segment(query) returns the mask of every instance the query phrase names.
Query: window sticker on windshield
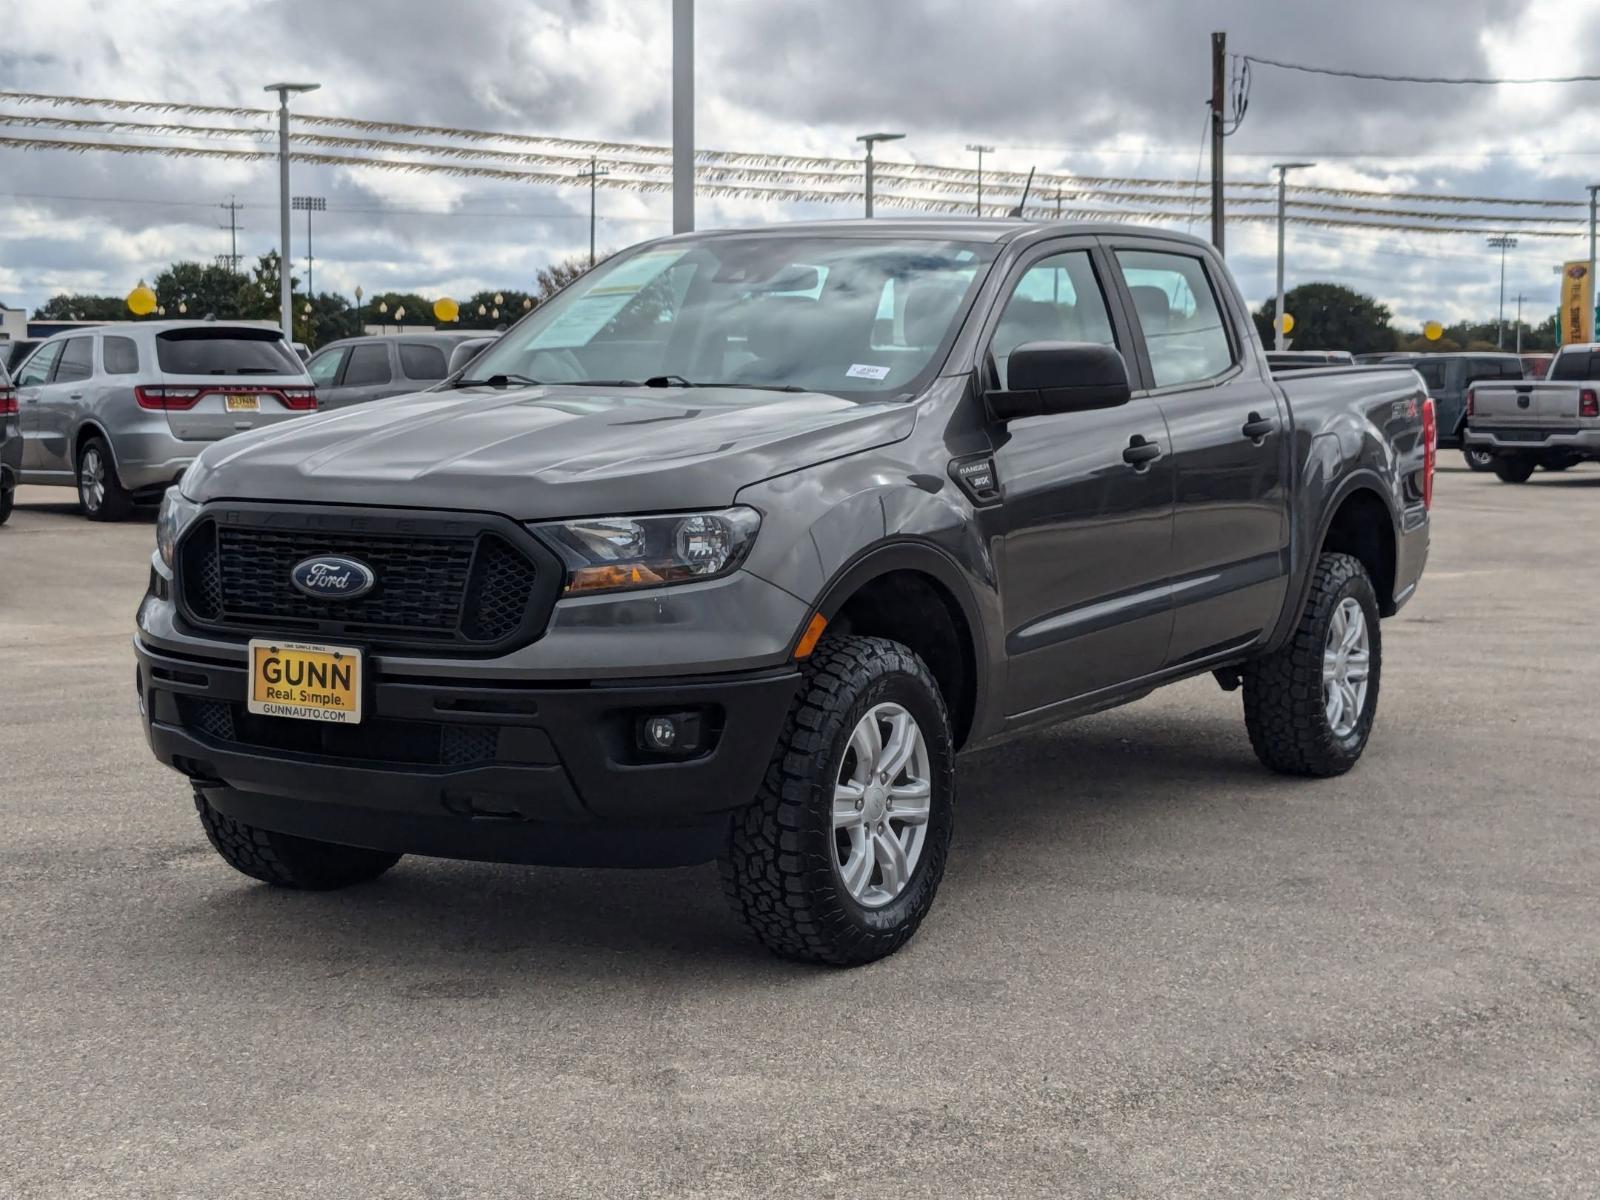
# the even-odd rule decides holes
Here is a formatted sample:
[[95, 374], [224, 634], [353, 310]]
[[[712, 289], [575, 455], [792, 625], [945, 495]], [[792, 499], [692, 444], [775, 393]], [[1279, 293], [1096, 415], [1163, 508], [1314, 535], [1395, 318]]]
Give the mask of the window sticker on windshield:
[[847, 377], [877, 380], [882, 380], [890, 374], [890, 367], [877, 365], [863, 364], [852, 364], [846, 372]]
[[629, 301], [681, 258], [687, 251], [678, 250], [642, 254], [610, 271], [599, 284], [570, 302], [562, 313], [539, 333], [528, 345], [529, 349], [582, 346], [587, 344]]

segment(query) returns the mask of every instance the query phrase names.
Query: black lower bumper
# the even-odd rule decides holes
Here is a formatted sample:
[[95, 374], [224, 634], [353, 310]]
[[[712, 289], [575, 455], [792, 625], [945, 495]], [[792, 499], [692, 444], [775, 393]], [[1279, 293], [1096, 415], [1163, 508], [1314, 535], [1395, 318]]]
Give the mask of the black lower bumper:
[[[662, 865], [703, 861], [715, 855], [730, 812], [754, 797], [799, 679], [795, 670], [655, 682], [481, 687], [383, 676], [381, 657], [370, 660], [361, 724], [339, 726], [248, 713], [244, 667], [157, 652], [136, 639], [137, 681], [146, 735], [157, 758], [191, 778], [219, 811], [261, 828], [310, 838], [403, 852], [494, 861], [610, 865]], [[696, 714], [704, 737], [700, 750], [674, 759], [640, 748], [636, 733], [642, 717], [663, 712]]]

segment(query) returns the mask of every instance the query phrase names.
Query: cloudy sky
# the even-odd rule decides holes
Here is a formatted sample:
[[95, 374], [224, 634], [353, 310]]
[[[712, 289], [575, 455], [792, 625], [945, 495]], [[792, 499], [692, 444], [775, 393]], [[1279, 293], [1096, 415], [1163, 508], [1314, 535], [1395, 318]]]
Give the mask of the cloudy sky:
[[[1199, 165], [1212, 29], [1228, 30], [1230, 51], [1317, 65], [1416, 75], [1563, 75], [1600, 71], [1600, 4], [1550, 0], [1232, 0], [698, 0], [698, 143], [720, 149], [853, 156], [855, 134], [874, 128], [906, 131], [882, 159], [970, 166], [969, 142], [993, 144], [995, 167], [1193, 181]], [[311, 113], [604, 140], [666, 143], [670, 134], [670, 0], [141, 0], [10, 3], [0, 27], [0, 90], [266, 107], [261, 85], [280, 78], [320, 80], [323, 89], [297, 103]], [[1256, 69], [1247, 118], [1228, 144], [1229, 179], [1264, 181], [1277, 158], [1317, 159], [1303, 182], [1391, 191], [1579, 199], [1600, 170], [1600, 83], [1486, 88], [1413, 86]], [[276, 165], [0, 149], [0, 302], [32, 308], [58, 291], [122, 292], [176, 257], [208, 259], [227, 250], [225, 199], [241, 202], [241, 253], [251, 257], [277, 245]], [[481, 287], [528, 287], [536, 269], [587, 247], [586, 189], [390, 175], [358, 168], [298, 166], [293, 190], [328, 197], [315, 231], [317, 287], [464, 295]], [[1499, 263], [1480, 238], [1290, 227], [1289, 282], [1329, 279], [1378, 295], [1405, 322], [1494, 316]], [[1542, 318], [1555, 308], [1553, 263], [1587, 254], [1584, 237], [1524, 240], [1508, 259], [1506, 289]], [[670, 232], [670, 197], [601, 191], [601, 250]], [[1228, 256], [1253, 304], [1271, 294], [1272, 226], [1239, 224], [1229, 230]], [[856, 213], [853, 207], [701, 198], [702, 227]], [[0, 100], [0, 113], [54, 111]], [[1207, 230], [1203, 204], [1192, 228]]]

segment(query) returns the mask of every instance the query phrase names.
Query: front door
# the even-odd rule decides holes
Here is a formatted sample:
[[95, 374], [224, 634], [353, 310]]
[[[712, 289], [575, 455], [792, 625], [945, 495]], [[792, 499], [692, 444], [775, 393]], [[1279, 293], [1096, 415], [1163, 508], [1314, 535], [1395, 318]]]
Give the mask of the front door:
[[[1006, 631], [1009, 715], [1014, 717], [1122, 685], [1159, 670], [1165, 656], [1173, 616], [1166, 584], [1172, 537], [1173, 473], [1165, 422], [1156, 402], [1138, 396], [1120, 408], [1018, 419], [995, 432], [995, 465], [1004, 500], [997, 517], [1002, 536], [1000, 592]], [[1115, 345], [1127, 355], [1127, 339], [1113, 320], [1103, 284], [1107, 262], [1083, 239], [1047, 247], [1014, 269], [1008, 295], [989, 341], [992, 382], [1004, 388], [1009, 355], [1020, 344], [1042, 341], [1075, 341]]]
[[47, 342], [30, 357], [19, 372], [15, 382], [17, 393], [23, 442], [22, 471], [44, 470], [40, 453], [40, 404], [62, 346], [62, 342]]
[[72, 437], [80, 417], [88, 407], [88, 392], [94, 372], [94, 337], [86, 335], [66, 339], [50, 380], [41, 391], [37, 412], [36, 449], [41, 470], [71, 472], [76, 468], [72, 460]]
[[1245, 314], [1228, 312], [1205, 257], [1189, 246], [1157, 251], [1142, 239], [1138, 246], [1113, 244], [1113, 252], [1135, 319], [1155, 397], [1166, 418], [1176, 476], [1171, 581], [1175, 613], [1168, 665], [1188, 664], [1255, 640], [1276, 623], [1284, 601], [1289, 572], [1288, 439], [1279, 390], [1259, 369], [1257, 358], [1235, 333]]

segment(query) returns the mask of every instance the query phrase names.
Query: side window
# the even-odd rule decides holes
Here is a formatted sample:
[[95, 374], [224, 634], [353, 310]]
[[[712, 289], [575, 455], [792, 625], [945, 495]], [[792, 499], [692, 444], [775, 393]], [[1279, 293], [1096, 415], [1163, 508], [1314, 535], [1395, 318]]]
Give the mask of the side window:
[[1437, 360], [1421, 360], [1412, 364], [1414, 368], [1422, 378], [1426, 387], [1431, 391], [1435, 391], [1443, 389], [1445, 385], [1445, 363]]
[[403, 374], [412, 380], [430, 381], [443, 379], [446, 373], [444, 353], [438, 347], [418, 344], [401, 344], [400, 349], [400, 361]]
[[53, 382], [75, 382], [90, 378], [93, 373], [93, 337], [76, 337], [65, 340]]
[[1049, 256], [1032, 266], [1022, 275], [1004, 308], [990, 345], [1001, 388], [1007, 387], [1009, 357], [1015, 349], [1025, 343], [1041, 341], [1089, 342], [1107, 345], [1116, 344], [1102, 288], [1095, 275], [1089, 251], [1077, 250]]
[[337, 377], [339, 368], [347, 354], [347, 348], [341, 347], [320, 352], [311, 359], [307, 365], [308, 372], [315, 385], [324, 387], [332, 385]]
[[136, 374], [139, 369], [137, 346], [133, 339], [119, 336], [105, 336], [102, 346], [104, 372], [109, 375]]
[[61, 351], [62, 342], [53, 342], [42, 345], [26, 363], [16, 380], [16, 386], [20, 387], [37, 386], [45, 383], [55, 362]]
[[1526, 368], [1524, 363], [1517, 359], [1501, 360], [1501, 377], [1509, 379], [1521, 379], [1526, 377]]
[[352, 346], [343, 382], [343, 386], [356, 386], [389, 383], [392, 378], [387, 343], [369, 343]]
[[1204, 382], [1226, 372], [1235, 360], [1216, 296], [1201, 258], [1174, 253], [1125, 249], [1116, 251], [1118, 263], [1130, 293], [1147, 348], [1157, 388]]

